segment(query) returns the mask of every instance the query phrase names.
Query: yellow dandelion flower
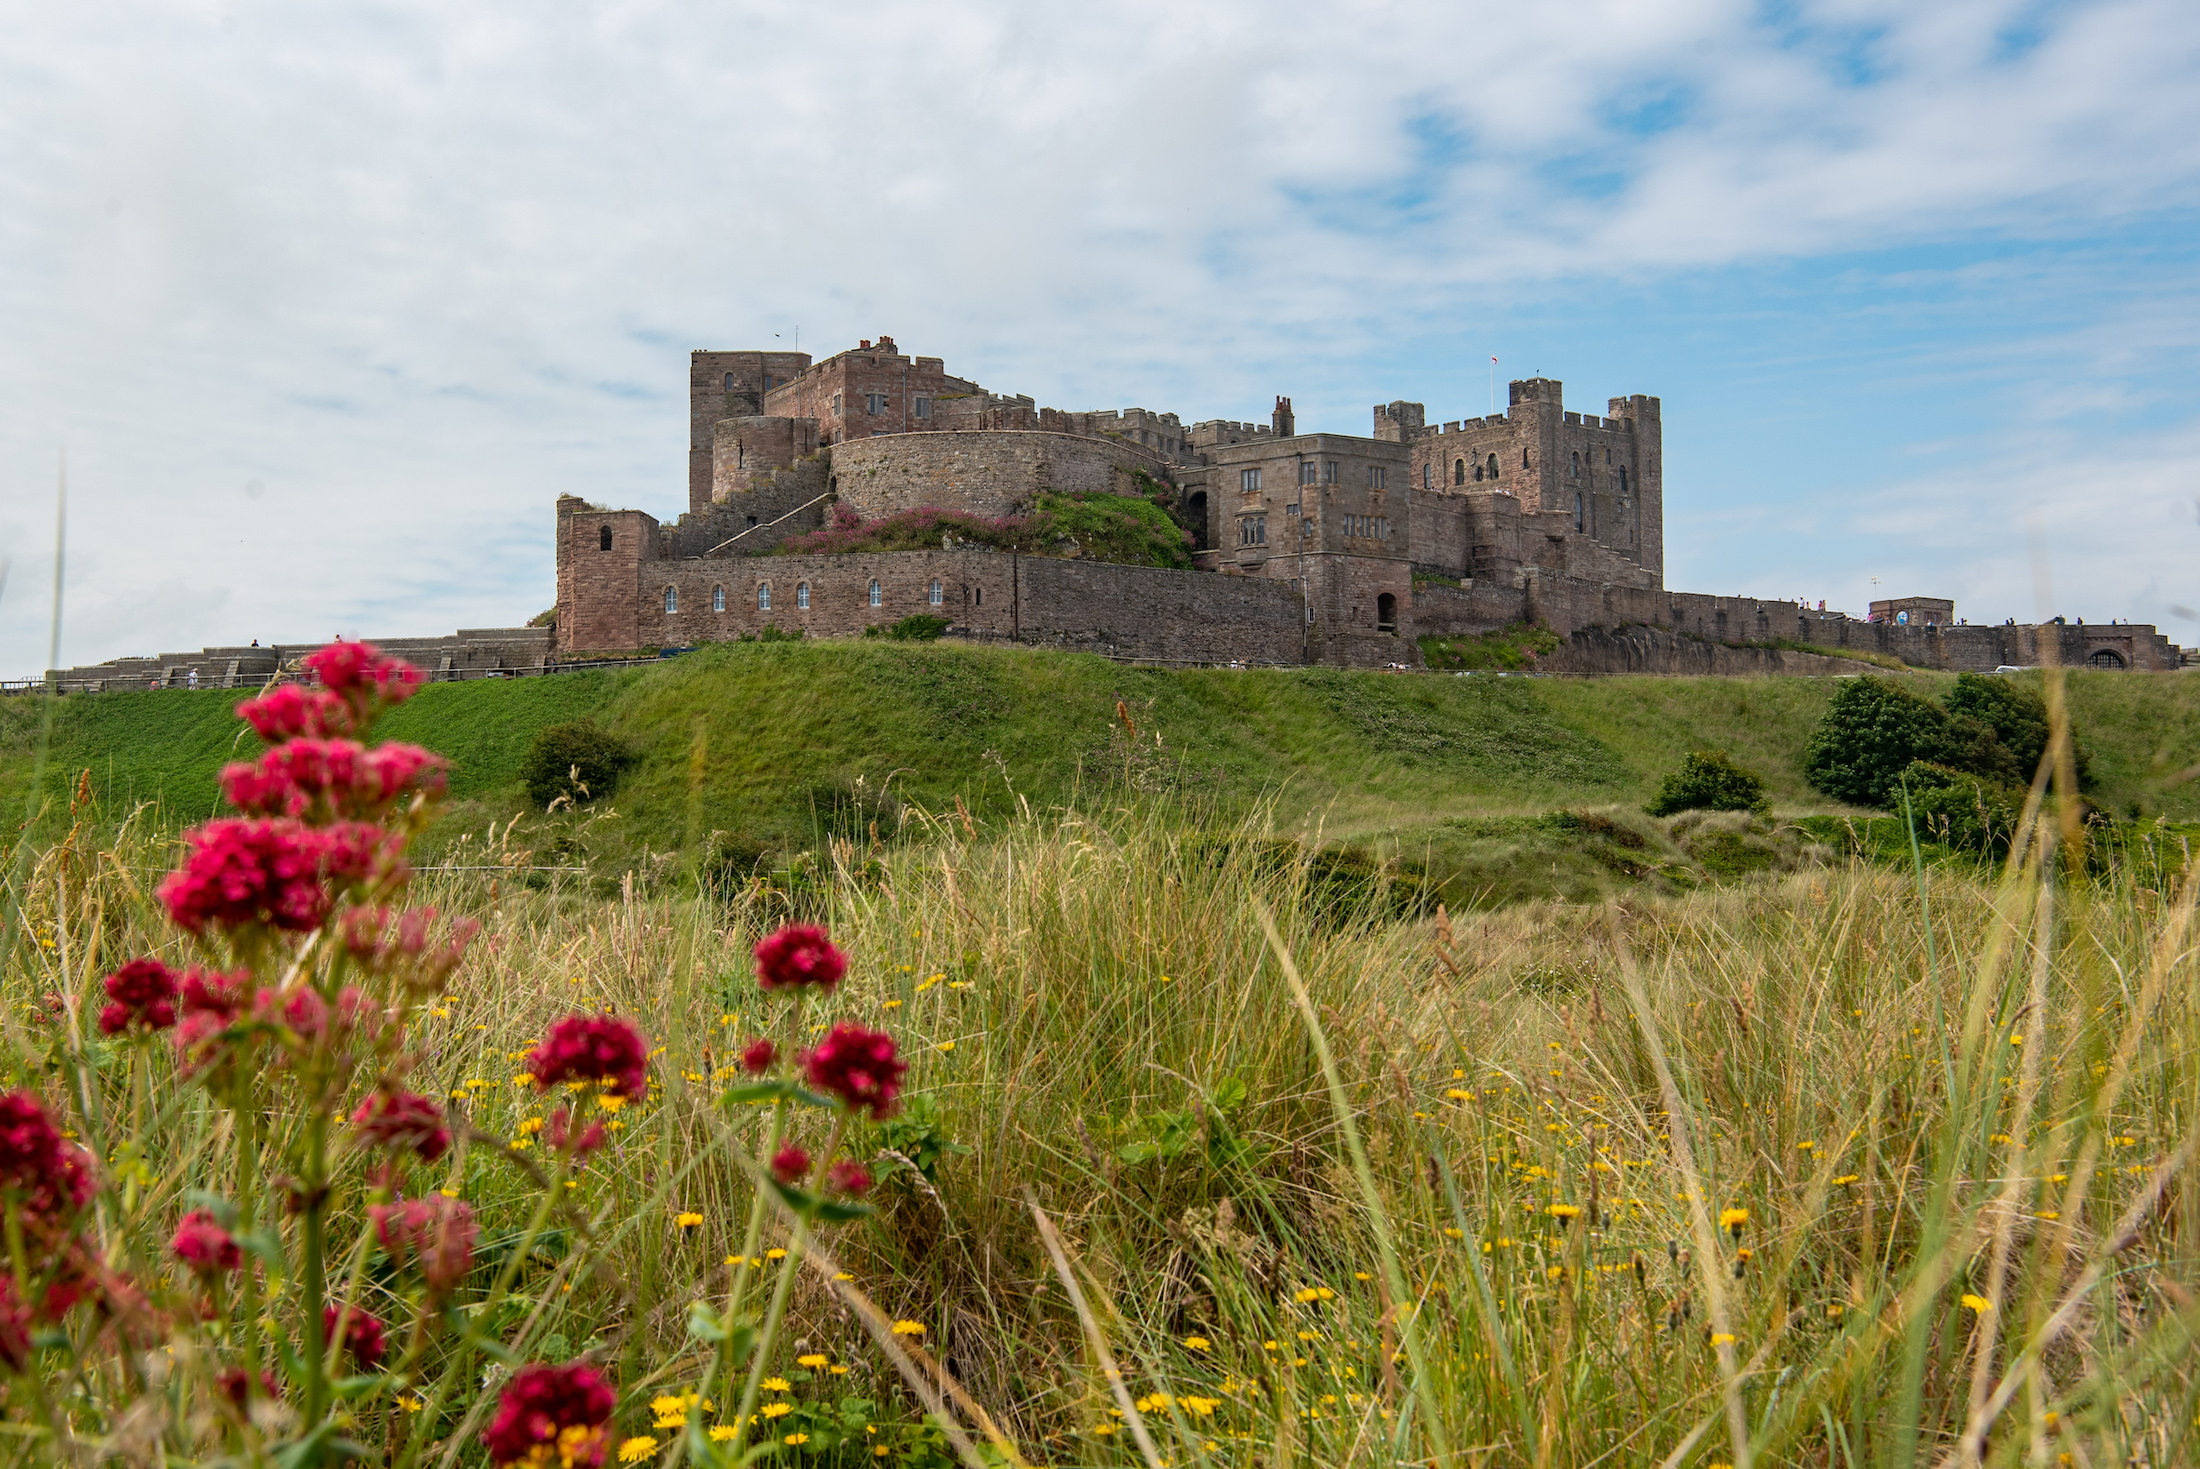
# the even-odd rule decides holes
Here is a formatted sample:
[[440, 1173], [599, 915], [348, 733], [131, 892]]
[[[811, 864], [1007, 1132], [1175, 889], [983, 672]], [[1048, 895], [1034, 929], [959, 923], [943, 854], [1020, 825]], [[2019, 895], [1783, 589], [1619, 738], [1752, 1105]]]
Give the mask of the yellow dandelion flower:
[[1445, 1095], [1447, 1099], [1463, 1101], [1473, 1099], [1473, 1092], [1455, 1087], [1447, 1089]]
[[765, 1258], [769, 1260], [780, 1260], [786, 1258], [787, 1252], [784, 1248], [774, 1248], [765, 1251]]
[[637, 1463], [652, 1458], [659, 1446], [659, 1441], [654, 1437], [643, 1435], [626, 1439], [620, 1444], [617, 1454], [618, 1461], [622, 1463]]
[[724, 1442], [729, 1441], [737, 1435], [738, 1430], [730, 1425], [715, 1425], [708, 1430], [708, 1438], [714, 1442]]
[[1463, 1231], [1456, 1227], [1445, 1227], [1442, 1232], [1447, 1238], [1458, 1239], [1463, 1237]]
[[936, 1043], [935, 1049], [941, 1052], [950, 1052], [955, 1049], [957, 1042], [951, 1040], [943, 1042]]
[[774, 1376], [765, 1379], [762, 1385], [763, 1390], [775, 1392], [791, 1392], [791, 1385], [786, 1379]]
[[882, 1002], [881, 1008], [890, 1010], [900, 1008], [904, 1003], [901, 999], [897, 998]]
[[836, 1281], [845, 1282], [849, 1282], [855, 1280], [851, 1272], [836, 1272], [832, 1278]]
[[1212, 1416], [1214, 1411], [1221, 1403], [1221, 1399], [1187, 1396], [1179, 1400], [1183, 1405], [1199, 1416]]
[[784, 1436], [783, 1443], [792, 1446], [798, 1446], [808, 1442], [808, 1435], [798, 1432]]
[[1714, 1346], [1735, 1344], [1738, 1339], [1733, 1333], [1717, 1333], [1712, 1336], [1711, 1341]]
[[763, 1417], [775, 1419], [792, 1413], [794, 1409], [792, 1403], [781, 1401], [776, 1401], [763, 1406], [760, 1411]]
[[1814, 1150], [1817, 1146], [1817, 1142], [1813, 1140], [1798, 1142], [1797, 1147], [1798, 1151], [1808, 1152]]
[[926, 1333], [926, 1327], [921, 1323], [911, 1320], [898, 1320], [892, 1325], [892, 1333], [899, 1336], [920, 1336]]
[[875, 1457], [884, 1458], [889, 1456], [891, 1451], [887, 1445], [876, 1445], [872, 1451]]
[[1191, 1336], [1184, 1339], [1184, 1345], [1189, 1349], [1201, 1352], [1210, 1351], [1212, 1343], [1208, 1339], [1198, 1336]]
[[1960, 1298], [1960, 1306], [1982, 1316], [1994, 1309], [1990, 1300], [1975, 1294], [1967, 1293]]
[[1369, 1272], [1363, 1271], [1355, 1271], [1354, 1278], [1359, 1281], [1364, 1282], [1371, 1281], [1373, 1278]]
[[674, 1222], [678, 1228], [684, 1231], [700, 1227], [705, 1222], [703, 1214], [692, 1211], [684, 1211], [676, 1215]]
[[522, 1136], [532, 1136], [541, 1132], [545, 1126], [545, 1119], [539, 1116], [530, 1116], [521, 1121], [517, 1130]]
[[1749, 1219], [1749, 1211], [1745, 1208], [1731, 1207], [1721, 1211], [1719, 1218], [1720, 1227], [1728, 1231], [1738, 1240]]
[[1550, 1216], [1563, 1219], [1571, 1219], [1577, 1217], [1581, 1212], [1579, 1207], [1571, 1204], [1552, 1204], [1546, 1208], [1545, 1212]]
[[[1118, 1426], [1113, 1423], [1102, 1423], [1092, 1428], [1090, 1432], [1096, 1436], [1109, 1436], [1115, 1434], [1118, 1430]], [[884, 1454], [883, 1446], [878, 1452]]]
[[848, 1375], [851, 1369], [846, 1364], [835, 1364], [828, 1369], [832, 1375]]
[[1851, 1173], [1839, 1176], [1832, 1180], [1832, 1184], [1836, 1186], [1843, 1186], [1852, 1185], [1859, 1181], [1860, 1175]]
[[803, 1355], [797, 1358], [797, 1365], [814, 1370], [826, 1367], [830, 1361], [826, 1355], [813, 1353]]

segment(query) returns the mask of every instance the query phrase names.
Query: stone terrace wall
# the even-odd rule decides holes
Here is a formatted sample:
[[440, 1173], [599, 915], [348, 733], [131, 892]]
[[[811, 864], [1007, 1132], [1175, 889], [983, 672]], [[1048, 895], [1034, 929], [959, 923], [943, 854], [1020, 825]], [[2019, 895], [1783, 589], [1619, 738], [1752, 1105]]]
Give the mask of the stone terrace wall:
[[924, 507], [958, 510], [996, 518], [1026, 505], [1041, 491], [1127, 493], [1130, 470], [1141, 467], [1156, 475], [1165, 471], [1167, 460], [1152, 451], [1120, 441], [1046, 432], [979, 430], [943, 433], [895, 433], [833, 445], [831, 473], [840, 499], [869, 519]]
[[[816, 637], [855, 636], [921, 612], [945, 617], [959, 637], [1100, 652], [1117, 657], [1209, 663], [1234, 661], [1297, 664], [1304, 657], [1298, 594], [1288, 583], [961, 548], [956, 550], [669, 560], [644, 566], [636, 647], [728, 641], [770, 626]], [[676, 590], [677, 612], [663, 612], [665, 589]]]
[[1619, 629], [1589, 628], [1577, 630], [1561, 647], [1539, 659], [1536, 666], [1540, 671], [1565, 673], [1754, 676], [1828, 676], [1872, 671], [1872, 665], [1824, 654], [1765, 647], [1733, 647], [1644, 625]]
[[[58, 679], [63, 692], [93, 692], [164, 688], [256, 688], [326, 643], [312, 642], [250, 647], [213, 647], [187, 653], [170, 653], [148, 658], [128, 658], [48, 673], [48, 680]], [[404, 659], [433, 679], [475, 678], [493, 672], [532, 672], [543, 668], [551, 648], [551, 630], [545, 626], [520, 628], [460, 630], [448, 637], [367, 639], [385, 652]]]

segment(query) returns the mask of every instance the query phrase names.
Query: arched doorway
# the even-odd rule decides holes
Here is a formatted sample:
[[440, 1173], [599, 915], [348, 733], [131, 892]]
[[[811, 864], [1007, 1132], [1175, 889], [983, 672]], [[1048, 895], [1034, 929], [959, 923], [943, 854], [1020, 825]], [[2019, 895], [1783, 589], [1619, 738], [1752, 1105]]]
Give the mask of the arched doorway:
[[2126, 665], [2122, 656], [2112, 649], [2102, 648], [2094, 651], [2087, 660], [2090, 667], [2102, 670], [2122, 670]]
[[1392, 593], [1383, 593], [1378, 596], [1377, 605], [1377, 626], [1379, 631], [1395, 631], [1397, 598]]

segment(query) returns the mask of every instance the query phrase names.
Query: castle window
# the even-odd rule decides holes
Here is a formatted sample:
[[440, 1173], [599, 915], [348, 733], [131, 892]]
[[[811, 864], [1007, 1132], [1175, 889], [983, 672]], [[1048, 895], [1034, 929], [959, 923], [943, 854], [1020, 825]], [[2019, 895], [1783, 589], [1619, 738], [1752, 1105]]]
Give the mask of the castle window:
[[974, 604], [982, 607], [983, 593], [981, 588], [974, 589]]
[[1248, 468], [1241, 471], [1241, 490], [1248, 493], [1258, 492], [1261, 488], [1261, 470], [1257, 468]]
[[712, 600], [712, 610], [716, 613], [723, 613], [725, 609], [725, 597], [723, 585], [713, 587]]
[[769, 611], [771, 607], [771, 589], [768, 583], [763, 583], [758, 586], [757, 604], [759, 611]]
[[599, 544], [601, 550], [606, 551], [613, 549], [613, 531], [609, 525], [605, 525], [600, 528]]
[[887, 395], [882, 393], [872, 393], [866, 395], [866, 411], [868, 416], [879, 416], [886, 412], [888, 401]]
[[1622, 495], [1626, 495], [1628, 488], [1627, 469], [1622, 465], [1619, 470], [1619, 488]]
[[943, 605], [943, 587], [941, 582], [936, 579], [930, 583], [928, 596], [929, 604], [935, 607]]
[[1374, 466], [1371, 471], [1371, 484], [1374, 489], [1381, 490], [1387, 488], [1387, 466]]
[[737, 453], [737, 469], [745, 468], [745, 444], [737, 439], [736, 445]]
[[1500, 471], [1497, 456], [1493, 453], [1488, 456], [1487, 468], [1489, 478], [1494, 479], [1499, 478]]
[[746, 524], [745, 529], [753, 529], [757, 527], [758, 523], [758, 518], [752, 515], [746, 517]]
[[1576, 529], [1580, 531], [1585, 529], [1584, 508], [1583, 497], [1577, 493], [1575, 500], [1575, 507]]
[[1314, 485], [1317, 481], [1317, 467], [1314, 461], [1301, 461], [1299, 483], [1303, 485]]
[[931, 415], [932, 402], [929, 397], [918, 396], [914, 399], [913, 406], [914, 417], [920, 420], [928, 420]]
[[[1453, 484], [1462, 485], [1466, 483], [1466, 467], [1463, 459], [1455, 460]], [[1479, 470], [1477, 470], [1476, 479], [1480, 478]]]
[[1240, 518], [1240, 546], [1257, 546], [1266, 544], [1265, 523], [1265, 516], [1249, 516]]
[[836, 417], [841, 414], [842, 402], [842, 395], [837, 393], [833, 395], [831, 402], [831, 413]]
[[676, 587], [666, 587], [664, 594], [664, 611], [668, 614], [676, 614], [678, 610], [678, 596]]
[[2088, 662], [2094, 669], [2111, 670], [2121, 669], [2125, 666], [2123, 659], [2113, 650], [2103, 648], [2097, 650], [2090, 655]]
[[1339, 471], [1340, 467], [1337, 462], [1331, 461], [1324, 464], [1324, 483], [1335, 484], [1339, 482]]
[[1524, 447], [1522, 453], [1522, 467], [1525, 469], [1530, 467], [1529, 453], [1528, 449]]
[[1423, 489], [1433, 489], [1433, 467], [1432, 462], [1425, 461], [1423, 467]]
[[1377, 628], [1382, 631], [1394, 631], [1396, 624], [1396, 595], [1387, 592], [1379, 595], [1377, 602]]
[[1571, 457], [1571, 464], [1570, 477], [1578, 479], [1580, 474], [1580, 456], [1578, 452], [1574, 452]]
[[874, 608], [882, 606], [882, 595], [880, 583], [873, 579], [869, 584], [868, 591], [868, 605]]
[[735, 390], [735, 373], [728, 372], [724, 376], [724, 391], [731, 392]]
[[810, 590], [807, 583], [798, 584], [796, 605], [798, 610], [807, 610], [810, 605]]

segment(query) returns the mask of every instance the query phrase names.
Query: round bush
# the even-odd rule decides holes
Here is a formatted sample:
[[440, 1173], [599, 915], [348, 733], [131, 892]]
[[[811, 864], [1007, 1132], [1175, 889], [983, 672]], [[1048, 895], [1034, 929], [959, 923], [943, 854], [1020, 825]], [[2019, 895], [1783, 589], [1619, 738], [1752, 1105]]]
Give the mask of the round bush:
[[1813, 787], [1842, 801], [1886, 809], [1902, 772], [1915, 760], [1946, 762], [1950, 743], [1947, 714], [1938, 706], [1891, 680], [1869, 676], [1841, 682], [1805, 750], [1804, 773]]
[[609, 794], [620, 775], [636, 761], [636, 755], [622, 740], [589, 720], [545, 727], [534, 736], [522, 766], [522, 777], [530, 799], [544, 808], [562, 796], [578, 804]]
[[1691, 752], [1679, 769], [1667, 775], [1656, 797], [1644, 808], [1651, 816], [1664, 817], [1688, 810], [1726, 811], [1737, 810], [1760, 812], [1770, 809], [1761, 777], [1734, 762], [1723, 752]]

